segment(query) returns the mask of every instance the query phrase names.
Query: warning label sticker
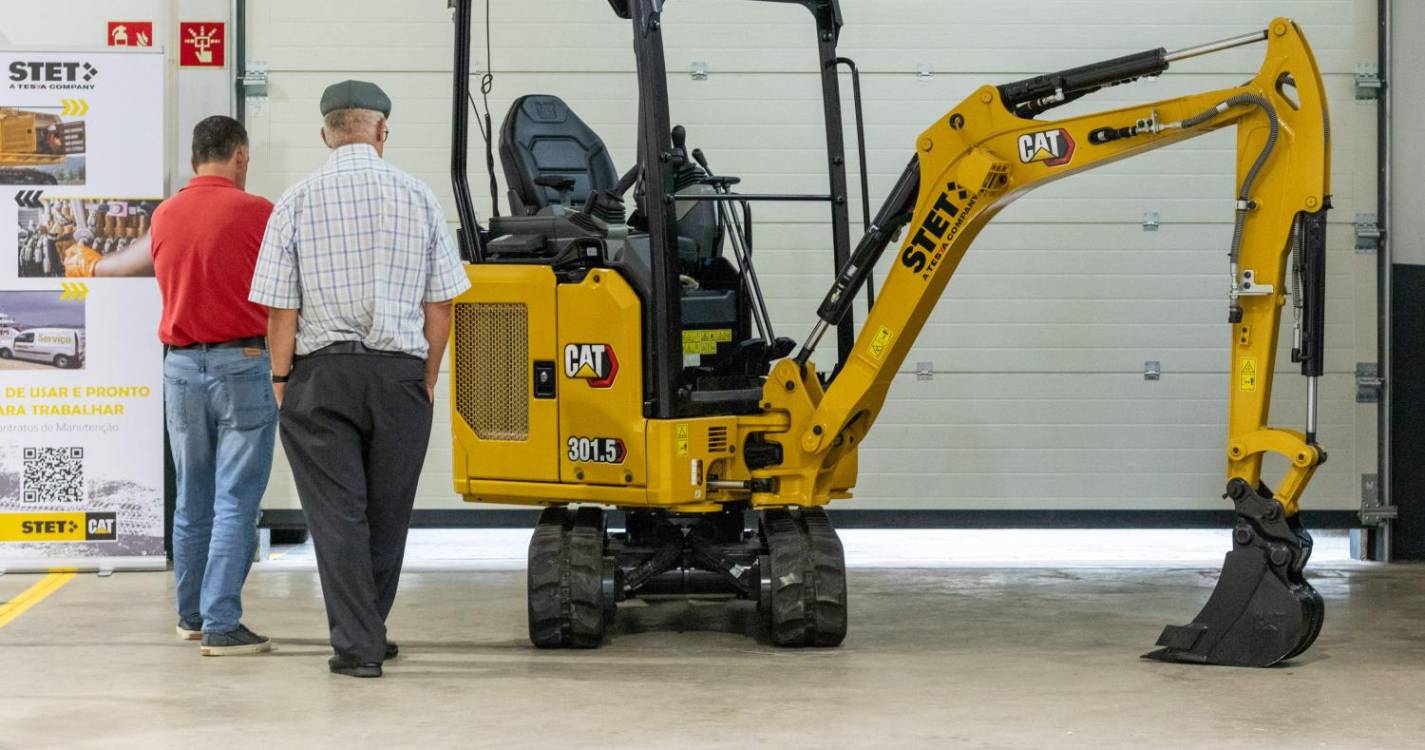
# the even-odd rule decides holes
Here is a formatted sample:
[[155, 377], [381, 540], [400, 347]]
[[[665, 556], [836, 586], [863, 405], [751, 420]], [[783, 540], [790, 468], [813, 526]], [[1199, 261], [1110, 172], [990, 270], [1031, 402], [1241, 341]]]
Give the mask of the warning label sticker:
[[1238, 368], [1239, 388], [1241, 391], [1252, 392], [1257, 389], [1258, 375], [1258, 367], [1256, 358], [1246, 357], [1242, 357]]
[[700, 330], [684, 330], [682, 334], [683, 354], [716, 355], [718, 343], [727, 343], [732, 341], [732, 329], [704, 329]]
[[0, 513], [0, 542], [71, 542], [116, 541], [116, 512], [47, 512], [43, 513]]
[[882, 361], [893, 337], [892, 331], [887, 326], [880, 326], [872, 338], [867, 347], [868, 354], [876, 361]]
[[677, 456], [686, 456], [689, 454], [690, 442], [690, 428], [687, 423], [676, 425], [675, 439]]

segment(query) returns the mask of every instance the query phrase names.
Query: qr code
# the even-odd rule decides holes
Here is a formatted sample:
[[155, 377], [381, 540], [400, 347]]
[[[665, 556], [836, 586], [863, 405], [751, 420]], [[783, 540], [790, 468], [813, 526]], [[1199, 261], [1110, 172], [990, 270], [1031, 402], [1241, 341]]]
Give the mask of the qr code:
[[48, 447], [38, 448], [28, 447], [23, 449], [23, 501], [27, 503], [79, 503], [84, 501], [83, 463], [84, 451], [82, 447]]

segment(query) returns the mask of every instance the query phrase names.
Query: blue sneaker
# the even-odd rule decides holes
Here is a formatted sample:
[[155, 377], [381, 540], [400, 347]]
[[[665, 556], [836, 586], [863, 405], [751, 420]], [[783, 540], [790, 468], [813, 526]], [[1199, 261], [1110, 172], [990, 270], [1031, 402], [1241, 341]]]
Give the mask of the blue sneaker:
[[202, 639], [202, 619], [188, 620], [180, 618], [176, 627], [176, 632], [179, 639], [186, 641], [196, 641]]
[[252, 632], [246, 626], [240, 625], [235, 629], [224, 633], [203, 632], [200, 653], [204, 656], [228, 656], [254, 654], [270, 651], [272, 646], [270, 639]]

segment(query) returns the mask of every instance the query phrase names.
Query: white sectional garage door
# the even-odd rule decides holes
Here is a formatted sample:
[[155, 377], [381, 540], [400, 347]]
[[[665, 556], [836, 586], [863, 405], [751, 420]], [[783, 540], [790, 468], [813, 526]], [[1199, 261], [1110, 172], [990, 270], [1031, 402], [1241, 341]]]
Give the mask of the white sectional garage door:
[[[865, 450], [857, 499], [839, 506], [884, 509], [1221, 509], [1228, 386], [1225, 268], [1233, 196], [1233, 136], [1229, 130], [1051, 185], [1017, 202], [987, 229], [967, 257], [906, 364]], [[1354, 363], [1374, 360], [1374, 257], [1353, 252], [1352, 217], [1374, 210], [1374, 106], [1354, 101], [1355, 66], [1374, 59], [1374, 3], [1361, 0], [1181, 0], [1167, 4], [1128, 0], [1006, 0], [999, 2], [844, 0], [843, 52], [863, 68], [872, 210], [911, 155], [916, 134], [978, 87], [1159, 46], [1176, 49], [1265, 27], [1275, 13], [1293, 13], [1311, 40], [1332, 98], [1335, 208], [1330, 228], [1327, 375], [1323, 380], [1320, 433], [1331, 454], [1307, 495], [1306, 508], [1351, 510], [1359, 506], [1359, 474], [1375, 470], [1374, 408], [1354, 403]], [[451, 24], [444, 0], [249, 0], [249, 56], [271, 68], [271, 99], [248, 112], [256, 152], [251, 188], [272, 197], [325, 159], [316, 102], [326, 84], [352, 76], [379, 82], [395, 100], [388, 159], [431, 183], [454, 218], [448, 172]], [[825, 192], [826, 180], [814, 35], [809, 14], [796, 5], [728, 0], [670, 0], [664, 15], [673, 117], [721, 173], [740, 175], [747, 192]], [[606, 140], [621, 171], [634, 159], [636, 96], [629, 26], [598, 0], [493, 0], [495, 127], [514, 96], [534, 92], [559, 94]], [[779, 334], [803, 339], [832, 273], [827, 213], [822, 207], [765, 205], [756, 211], [759, 266]], [[1261, 46], [1179, 63], [1167, 76], [1095, 95], [1054, 114], [1093, 111], [1232, 85], [1256, 72]], [[450, 488], [447, 409], [440, 407], [417, 508], [464, 508]], [[1274, 421], [1298, 429], [1304, 420], [1304, 382], [1283, 356]], [[477, 136], [472, 145], [472, 182], [481, 216], [489, 215], [488, 188]], [[265, 507], [296, 507], [290, 473], [280, 464]], [[483, 24], [476, 20], [474, 56], [483, 61]], [[845, 80], [848, 142], [853, 145], [849, 80]], [[1161, 363], [1161, 380], [1143, 378], [1148, 361]], [[689, 75], [692, 63], [706, 65], [705, 81]], [[860, 206], [852, 153], [852, 206]]]

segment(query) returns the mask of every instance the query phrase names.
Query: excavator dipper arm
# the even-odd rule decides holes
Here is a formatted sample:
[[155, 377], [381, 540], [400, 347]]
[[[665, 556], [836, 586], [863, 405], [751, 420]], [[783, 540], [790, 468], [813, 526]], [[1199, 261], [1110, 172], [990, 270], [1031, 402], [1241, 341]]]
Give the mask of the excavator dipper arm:
[[[1329, 125], [1324, 88], [1310, 48], [1295, 22], [1279, 17], [1261, 32], [1175, 53], [1154, 50], [1001, 86], [983, 86], [920, 136], [916, 153], [819, 310], [820, 321], [797, 357], [777, 363], [763, 391], [764, 412], [785, 414], [788, 429], [763, 436], [780, 447], [781, 461], [752, 472], [763, 491], [752, 496], [756, 505], [819, 505], [848, 490], [846, 466], [874, 423], [894, 377], [956, 268], [981, 229], [1012, 201], [1045, 183], [1220, 129], [1236, 127], [1237, 155], [1234, 232], [1224, 268], [1224, 316], [1230, 340], [1230, 412], [1226, 455], [1227, 493], [1237, 508], [1234, 542], [1216, 591], [1193, 624], [1165, 629], [1153, 658], [1183, 661], [1266, 666], [1301, 652], [1312, 643], [1321, 625], [1321, 600], [1301, 575], [1312, 544], [1295, 517], [1301, 493], [1326, 454], [1316, 442], [1316, 382], [1321, 373], [1324, 294], [1325, 213], [1329, 206]], [[1052, 121], [1025, 119], [1107, 86], [1162, 72], [1171, 62], [1231, 47], [1266, 41], [1266, 57], [1258, 73], [1244, 85], [1132, 107]], [[904, 238], [846, 363], [826, 388], [808, 360], [823, 331], [843, 318], [869, 270], [904, 225]], [[1302, 432], [1267, 425], [1281, 318], [1288, 290], [1293, 290], [1293, 354], [1308, 379], [1308, 420]], [[1274, 491], [1262, 482], [1262, 462], [1267, 454], [1284, 456], [1289, 466]]]

